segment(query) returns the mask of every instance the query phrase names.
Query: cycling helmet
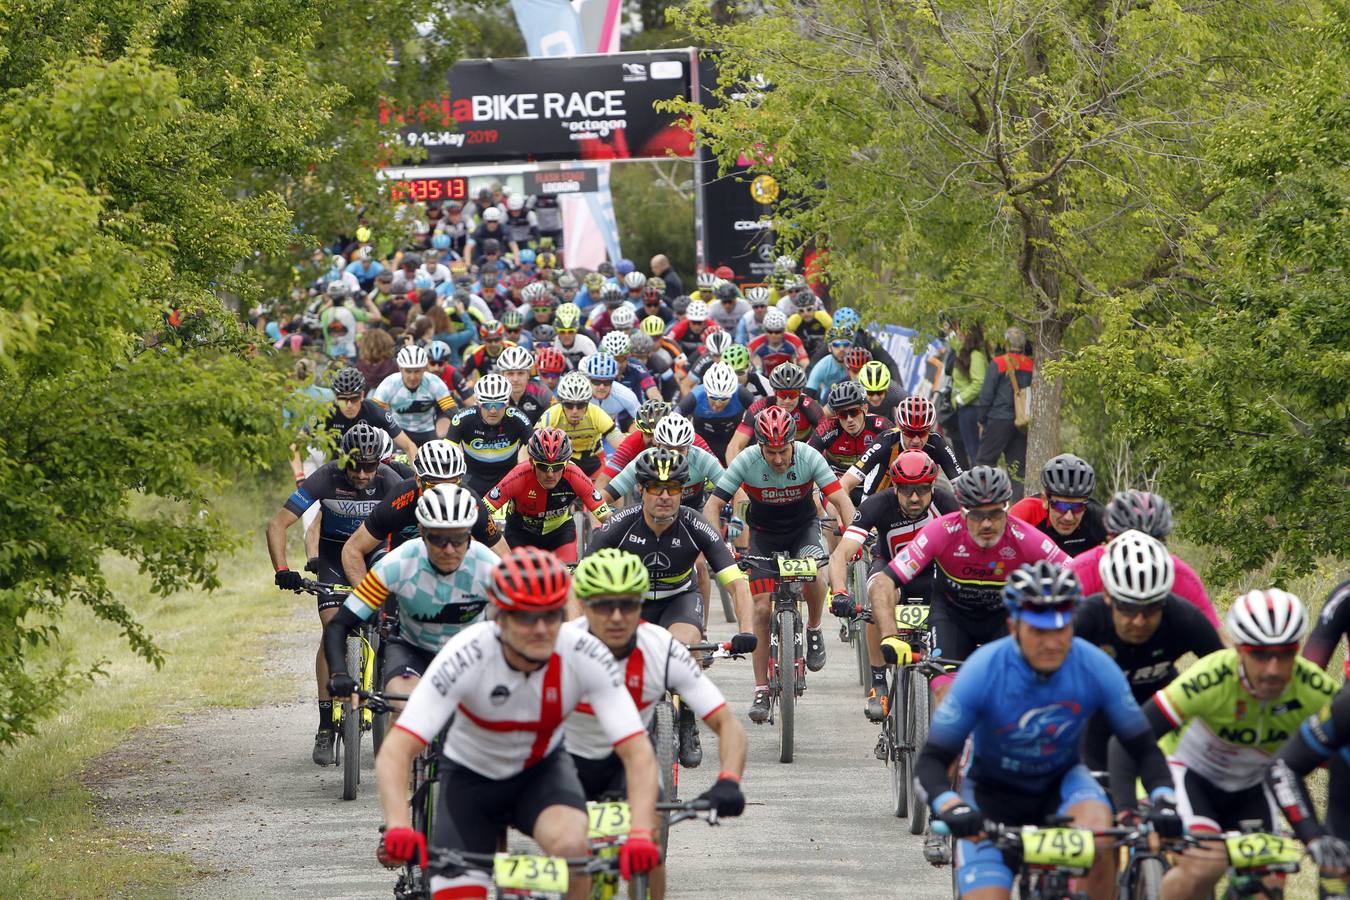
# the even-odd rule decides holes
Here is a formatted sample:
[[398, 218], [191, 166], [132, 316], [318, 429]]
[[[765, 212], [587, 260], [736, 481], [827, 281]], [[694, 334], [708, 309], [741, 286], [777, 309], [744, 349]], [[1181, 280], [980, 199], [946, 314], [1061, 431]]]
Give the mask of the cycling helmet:
[[834, 324], [827, 332], [826, 337], [827, 341], [831, 343], [838, 341], [847, 341], [851, 343], [853, 338], [853, 330]]
[[440, 364], [449, 362], [452, 352], [450, 347], [445, 341], [431, 341], [431, 344], [427, 347], [428, 353], [429, 363], [433, 363]]
[[710, 333], [704, 338], [703, 344], [707, 352], [718, 357], [732, 344], [733, 340], [732, 336], [727, 332], [718, 330]]
[[440, 230], [432, 236], [431, 243], [434, 248], [438, 250], [446, 250], [450, 248], [451, 244], [451, 237]]
[[401, 349], [396, 356], [396, 364], [401, 369], [410, 369], [425, 368], [428, 363], [428, 354], [422, 347], [415, 345], [409, 345]]
[[474, 394], [480, 402], [509, 402], [511, 391], [511, 385], [503, 375], [493, 372], [481, 377], [474, 386]]
[[1141, 604], [1156, 604], [1162, 602], [1174, 585], [1175, 567], [1171, 555], [1160, 541], [1140, 531], [1130, 530], [1117, 536], [1107, 544], [1098, 563], [1098, 570], [1104, 590], [1111, 598]]
[[776, 308], [771, 308], [765, 314], [762, 324], [764, 331], [773, 333], [777, 333], [785, 331], [787, 322], [787, 317], [782, 311]]
[[520, 250], [519, 255], [519, 260], [522, 265], [530, 265], [536, 263], [537, 257], [536, 251], [528, 247]]
[[1047, 494], [1079, 498], [1087, 498], [1091, 496], [1095, 487], [1095, 473], [1091, 465], [1076, 455], [1067, 453], [1052, 458], [1044, 465], [1041, 475], [1042, 484]]
[[534, 326], [530, 333], [533, 342], [540, 344], [548, 344], [553, 342], [557, 337], [557, 330], [552, 324], [542, 323]]
[[600, 351], [613, 357], [626, 356], [630, 348], [630, 338], [625, 332], [616, 330], [606, 334], [600, 343]]
[[616, 275], [616, 269], [614, 265], [607, 260], [598, 264], [596, 271], [603, 276], [608, 278]]
[[747, 371], [750, 365], [750, 358], [748, 349], [744, 344], [729, 344], [721, 353], [720, 361], [725, 363], [738, 373]]
[[574, 303], [568, 302], [560, 305], [556, 311], [556, 316], [557, 328], [562, 329], [569, 329], [576, 330], [579, 326], [581, 315], [580, 308]]
[[1159, 495], [1143, 491], [1130, 490], [1116, 493], [1106, 507], [1104, 522], [1107, 531], [1113, 534], [1119, 534], [1132, 529], [1141, 531], [1161, 540], [1166, 538], [1172, 531], [1172, 515], [1169, 503]]
[[984, 465], [977, 465], [961, 474], [953, 484], [953, 492], [962, 507], [969, 508], [984, 505], [1006, 503], [1012, 497], [1012, 484], [1007, 472], [1002, 469]]
[[623, 281], [626, 288], [631, 291], [639, 291], [646, 287], [647, 278], [642, 272], [632, 271], [623, 276]]
[[590, 378], [600, 380], [612, 380], [617, 378], [618, 374], [617, 362], [613, 356], [603, 352], [594, 354], [582, 360], [579, 368], [582, 373]]
[[557, 285], [560, 290], [576, 290], [579, 286], [577, 278], [573, 274], [565, 272], [557, 278]]
[[419, 271], [415, 276], [413, 284], [414, 288], [418, 290], [429, 290], [435, 287], [435, 282], [431, 275], [427, 273]]
[[514, 371], [530, 371], [534, 365], [534, 359], [529, 350], [517, 345], [504, 348], [494, 365], [499, 372]]
[[659, 276], [653, 275], [648, 277], [644, 290], [644, 297], [654, 299], [660, 301], [664, 299], [666, 288], [666, 282]]
[[852, 371], [861, 371], [871, 360], [871, 352], [865, 348], [855, 346], [849, 348], [845, 354], [845, 364], [848, 369]]
[[641, 558], [632, 553], [614, 548], [603, 548], [586, 556], [577, 563], [573, 575], [573, 587], [577, 597], [583, 599], [600, 596], [645, 594], [650, 586], [650, 576]]
[[786, 362], [775, 367], [770, 376], [770, 384], [776, 390], [801, 390], [805, 388], [807, 380], [806, 375], [802, 368], [794, 363]]
[[906, 431], [915, 432], [929, 432], [934, 428], [936, 417], [935, 409], [931, 401], [925, 398], [912, 396], [904, 398], [898, 405], [896, 419], [900, 428]]
[[[484, 268], [479, 272], [479, 277], [482, 287], [487, 288], [491, 288], [496, 286], [499, 279], [500, 272], [494, 268]], [[489, 240], [484, 242], [483, 247], [484, 253], [493, 252], [497, 252], [496, 247], [496, 241]]]
[[532, 304], [536, 300], [548, 293], [548, 287], [545, 283], [536, 281], [525, 286], [522, 291], [522, 299], [526, 302]]
[[382, 429], [376, 429], [376, 433], [380, 441], [379, 457], [381, 462], [386, 462], [390, 460], [394, 453], [394, 445], [392, 440], [386, 431]]
[[501, 318], [501, 322], [505, 330], [518, 330], [522, 328], [524, 323], [524, 313], [519, 309], [512, 309], [504, 312]]
[[618, 285], [608, 281], [600, 290], [599, 298], [604, 305], [611, 308], [616, 308], [626, 300], [623, 291]]
[[688, 295], [680, 295], [671, 300], [670, 305], [673, 312], [677, 317], [685, 314], [692, 300]]
[[1036, 628], [1055, 629], [1071, 624], [1073, 617], [1073, 610], [1083, 599], [1082, 588], [1075, 573], [1070, 569], [1045, 560], [1040, 560], [1033, 563], [1025, 563], [1009, 574], [1002, 592], [1005, 605], [1013, 618], [1022, 620]]
[[651, 483], [668, 482], [685, 483], [689, 478], [689, 464], [685, 455], [663, 447], [654, 447], [646, 450], [639, 454], [635, 462], [636, 483], [644, 486]]
[[553, 463], [566, 462], [572, 458], [573, 448], [570, 437], [562, 429], [554, 427], [544, 427], [533, 432], [527, 444], [527, 453], [533, 461], [543, 463]]
[[339, 397], [358, 395], [365, 391], [365, 377], [358, 368], [348, 366], [341, 369], [333, 376], [331, 386], [335, 395]]
[[479, 502], [472, 492], [460, 486], [446, 483], [436, 485], [424, 491], [418, 499], [415, 509], [415, 518], [422, 527], [436, 529], [470, 529], [477, 523]]
[[632, 261], [626, 258], [621, 258], [613, 265], [613, 274], [623, 276], [635, 271], [636, 267]]
[[653, 338], [661, 336], [666, 331], [666, 323], [660, 316], [653, 315], [643, 318], [640, 324], [640, 328], [644, 333]]
[[362, 420], [347, 430], [343, 435], [341, 441], [341, 451], [351, 464], [379, 462], [381, 458], [381, 444], [379, 431]]
[[481, 326], [481, 336], [484, 341], [495, 339], [503, 339], [505, 335], [505, 329], [501, 322], [494, 320], [487, 320]]
[[654, 346], [653, 341], [651, 336], [645, 332], [638, 331], [630, 336], [630, 354], [644, 356], [651, 353]]
[[[879, 360], [871, 360], [863, 365], [859, 372], [858, 380], [866, 392], [880, 393], [887, 391], [891, 383], [892, 377], [889, 368]], [[854, 352], [861, 348], [854, 348]]]
[[443, 439], [437, 439], [428, 442], [420, 447], [413, 463], [415, 474], [421, 479], [433, 481], [448, 481], [464, 477], [466, 467], [462, 449], [457, 442]]
[[673, 412], [660, 419], [656, 424], [652, 437], [653, 443], [669, 448], [686, 450], [694, 444], [695, 433], [692, 422], [682, 414]]
[[615, 331], [625, 334], [633, 328], [637, 321], [636, 313], [631, 306], [624, 304], [612, 310], [610, 314], [610, 322]]
[[1299, 597], [1277, 588], [1253, 590], [1237, 598], [1229, 609], [1225, 622], [1226, 627], [1236, 645], [1265, 646], [1283, 646], [1298, 643], [1302, 639], [1308, 623], [1307, 612]]
[[482, 220], [485, 222], [500, 222], [502, 216], [502, 212], [498, 207], [490, 206], [482, 212]]
[[777, 406], [768, 406], [755, 417], [755, 437], [760, 444], [772, 447], [790, 446], [795, 440], [797, 428], [795, 417], [789, 411]]
[[776, 271], [787, 273], [795, 272], [797, 263], [793, 257], [785, 255], [781, 255], [776, 258], [774, 265]]
[[702, 382], [706, 395], [712, 399], [728, 399], [735, 395], [739, 388], [739, 380], [734, 370], [724, 362], [717, 362], [710, 366], [703, 375]]
[[421, 256], [416, 253], [408, 253], [401, 258], [400, 267], [416, 269], [422, 266], [423, 261]]
[[697, 289], [701, 292], [710, 292], [714, 290], [717, 282], [717, 278], [715, 274], [711, 272], [702, 272], [697, 275], [696, 279]]
[[897, 456], [888, 469], [888, 475], [893, 484], [931, 484], [935, 482], [939, 470], [937, 465], [927, 453], [921, 450], [904, 450]]
[[691, 301], [685, 312], [685, 318], [690, 322], [705, 322], [709, 319], [710, 313], [708, 304], [702, 301]]
[[767, 288], [763, 287], [753, 287], [746, 292], [745, 296], [751, 306], [764, 306], [768, 305], [769, 299], [769, 292]]
[[723, 281], [718, 284], [715, 290], [716, 295], [719, 301], [737, 300], [740, 296], [735, 284], [728, 281]]
[[514, 549], [499, 562], [487, 591], [490, 600], [498, 609], [531, 613], [562, 609], [569, 593], [570, 577], [565, 565], [552, 553], [529, 546], [522, 546]]
[[597, 293], [605, 282], [604, 276], [597, 272], [590, 272], [584, 278], [584, 284], [591, 293]]
[[329, 298], [335, 301], [343, 300], [350, 296], [350, 290], [346, 284], [339, 280], [334, 280], [327, 285], [326, 294]]
[[593, 397], [592, 387], [588, 377], [580, 372], [572, 371], [562, 376], [558, 383], [556, 390], [556, 394], [560, 402], [589, 403]]
[[837, 413], [843, 410], [851, 409], [862, 406], [866, 400], [865, 392], [857, 382], [846, 380], [837, 383], [830, 389], [827, 402], [833, 412]]
[[855, 332], [861, 322], [861, 318], [857, 311], [850, 307], [841, 307], [832, 315], [832, 320], [835, 327], [847, 330], [849, 337]]
[[660, 399], [647, 399], [640, 406], [635, 418], [635, 425], [641, 431], [647, 434], [652, 434], [658, 422], [670, 413], [673, 407], [671, 403]]
[[559, 375], [566, 370], [566, 360], [560, 351], [553, 347], [544, 346], [537, 349], [535, 353], [535, 365], [541, 375]]

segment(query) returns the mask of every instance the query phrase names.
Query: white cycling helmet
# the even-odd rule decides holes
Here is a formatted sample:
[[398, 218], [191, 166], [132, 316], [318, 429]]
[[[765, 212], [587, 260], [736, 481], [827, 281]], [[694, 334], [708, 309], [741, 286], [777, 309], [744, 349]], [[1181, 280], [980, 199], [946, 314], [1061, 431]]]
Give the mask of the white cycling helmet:
[[448, 481], [464, 477], [466, 466], [462, 449], [457, 442], [444, 439], [437, 439], [428, 442], [420, 447], [414, 462], [414, 471], [419, 478], [434, 481]]
[[702, 272], [697, 275], [696, 281], [698, 290], [711, 292], [714, 288], [718, 279], [712, 272]]
[[704, 322], [708, 320], [710, 315], [708, 304], [700, 300], [695, 300], [690, 303], [686, 310], [685, 316], [688, 321], [693, 322]]
[[496, 361], [495, 367], [499, 372], [514, 371], [528, 371], [532, 369], [534, 364], [533, 356], [530, 351], [518, 345], [514, 345], [504, 349]]
[[776, 308], [771, 308], [766, 312], [762, 321], [762, 325], [765, 331], [774, 332], [781, 332], [786, 329], [787, 321], [786, 315], [780, 310]]
[[1277, 588], [1255, 590], [1238, 597], [1229, 609], [1226, 619], [1226, 628], [1237, 645], [1278, 646], [1295, 644], [1302, 639], [1308, 623], [1306, 608], [1297, 596]]
[[643, 273], [636, 271], [631, 271], [623, 277], [624, 285], [630, 290], [640, 290], [644, 288], [647, 282], [647, 277]]
[[474, 394], [480, 402], [505, 402], [509, 400], [511, 392], [511, 385], [503, 375], [496, 373], [489, 373], [478, 380], [474, 387]]
[[386, 462], [392, 458], [394, 451], [394, 444], [388, 433], [383, 429], [376, 429], [380, 442], [379, 458], [381, 462]]
[[439, 484], [423, 492], [416, 505], [415, 516], [418, 523], [426, 529], [469, 529], [476, 524], [479, 512], [477, 499], [469, 490], [454, 484]]
[[671, 413], [658, 420], [653, 431], [652, 442], [656, 445], [685, 450], [692, 446], [695, 434], [693, 426], [689, 419], [678, 413]]
[[523, 302], [530, 303], [536, 299], [542, 297], [548, 290], [547, 285], [542, 282], [534, 281], [526, 285], [522, 290], [521, 294]]
[[494, 206], [490, 206], [483, 211], [482, 218], [484, 222], [499, 222], [502, 217], [502, 213], [499, 207]]
[[719, 330], [711, 333], [706, 336], [704, 340], [704, 347], [711, 355], [720, 356], [733, 341], [732, 335], [728, 332]]
[[425, 368], [428, 364], [428, 355], [426, 350], [416, 345], [409, 345], [399, 351], [396, 358], [396, 364], [401, 369]]
[[613, 309], [610, 313], [610, 321], [612, 325], [616, 330], [626, 332], [632, 329], [636, 323], [636, 313], [632, 307], [627, 305], [623, 305]]
[[770, 295], [768, 289], [763, 287], [752, 287], [746, 292], [745, 297], [752, 306], [764, 306], [768, 304]]
[[509, 211], [517, 212], [524, 208], [525, 201], [523, 196], [519, 194], [510, 194], [507, 199], [507, 207]]
[[1160, 541], [1140, 531], [1130, 530], [1115, 537], [1106, 547], [1098, 563], [1098, 569], [1104, 589], [1111, 598], [1141, 604], [1156, 604], [1162, 602], [1174, 585], [1175, 567], [1171, 555]]
[[735, 395], [739, 387], [739, 380], [734, 370], [727, 364], [720, 361], [710, 366], [703, 376], [702, 383], [709, 398], [716, 399], [728, 399]]
[[608, 333], [601, 339], [600, 348], [601, 352], [617, 358], [628, 354], [631, 344], [631, 339], [625, 332], [616, 330]]
[[569, 371], [561, 377], [555, 390], [556, 395], [561, 402], [588, 403], [594, 398], [590, 378], [578, 371]]

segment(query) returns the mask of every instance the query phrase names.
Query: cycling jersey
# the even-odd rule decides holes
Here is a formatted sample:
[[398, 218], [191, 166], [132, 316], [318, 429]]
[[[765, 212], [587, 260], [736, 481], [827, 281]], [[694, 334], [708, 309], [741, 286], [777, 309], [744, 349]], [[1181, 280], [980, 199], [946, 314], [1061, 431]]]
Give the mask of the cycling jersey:
[[444, 573], [435, 568], [428, 558], [425, 541], [417, 540], [405, 543], [376, 562], [346, 600], [344, 606], [362, 620], [369, 620], [392, 595], [396, 600], [399, 612], [399, 639], [434, 653], [450, 638], [469, 624], [483, 620], [488, 601], [485, 591], [492, 578], [499, 558], [480, 543], [470, 542], [461, 565], [452, 573]]
[[732, 552], [717, 530], [699, 512], [680, 505], [675, 521], [658, 535], [647, 523], [640, 506], [634, 505], [619, 510], [600, 528], [595, 531], [586, 549], [587, 555], [605, 547], [625, 550], [640, 556], [651, 577], [651, 584], [645, 599], [649, 602], [665, 599], [695, 588], [694, 569], [697, 558], [702, 554], [719, 582], [726, 586], [742, 576]]
[[[643, 621], [638, 626], [631, 649], [616, 660], [624, 672], [624, 683], [646, 727], [650, 728], [655, 715], [656, 704], [669, 692], [675, 693], [701, 718], [705, 719], [726, 706], [720, 690], [706, 677], [685, 646], [674, 638], [668, 630]], [[586, 759], [599, 759], [611, 756], [613, 749], [590, 704], [582, 702], [564, 724], [566, 749], [573, 754]], [[565, 624], [563, 631], [589, 635], [588, 621], [584, 617]]]
[[553, 344], [562, 354], [572, 369], [577, 369], [584, 358], [594, 355], [598, 349], [594, 340], [586, 334], [579, 332], [573, 336], [573, 342], [570, 347], [563, 345], [560, 338], [555, 340]]
[[590, 403], [576, 426], [568, 422], [563, 408], [559, 403], [551, 407], [540, 417], [537, 428], [556, 427], [567, 433], [572, 443], [574, 458], [578, 463], [587, 458], [603, 458], [603, 442], [608, 439], [615, 444], [621, 443], [622, 435], [619, 431], [613, 418], [595, 403]]
[[655, 379], [650, 372], [642, 363], [630, 358], [623, 363], [619, 374], [619, 382], [631, 390], [640, 400], [645, 398], [649, 390], [657, 387]]
[[[903, 438], [904, 432], [897, 427], [878, 436], [870, 448], [857, 459], [853, 466], [860, 476], [864, 494], [870, 495], [890, 487], [889, 467], [904, 449]], [[964, 471], [947, 441], [939, 433], [931, 432], [923, 448], [924, 452], [939, 466], [949, 482], [954, 482]]]
[[806, 524], [814, 525], [817, 517], [814, 493], [817, 486], [827, 497], [840, 489], [839, 481], [821, 453], [799, 441], [794, 443], [793, 460], [784, 473], [776, 472], [764, 459], [760, 445], [750, 446], [735, 457], [716, 486], [714, 494], [724, 501], [730, 501], [737, 490], [744, 487], [750, 501], [747, 516], [747, 523], [756, 531], [784, 534], [800, 531]]
[[753, 359], [758, 359], [761, 370], [767, 377], [779, 365], [786, 362], [794, 362], [803, 366], [807, 365], [809, 359], [801, 340], [795, 334], [783, 333], [781, 342], [776, 346], [770, 345], [768, 333], [762, 333], [750, 340], [748, 349]]
[[874, 560], [888, 562], [928, 524], [946, 513], [959, 511], [959, 504], [951, 493], [935, 488], [932, 502], [918, 518], [912, 519], [906, 516], [894, 491], [887, 491], [867, 498], [856, 508], [854, 517], [843, 536], [860, 544], [866, 543], [869, 532], [876, 530], [879, 539], [873, 551]]
[[897, 384], [893, 383], [887, 387], [884, 398], [878, 404], [872, 404], [869, 397], [867, 408], [869, 413], [879, 415], [888, 420], [893, 428], [896, 422], [898, 405], [907, 395]]
[[364, 422], [374, 428], [384, 430], [392, 440], [398, 438], [404, 430], [396, 423], [390, 410], [379, 405], [369, 399], [363, 399], [355, 416], [350, 418], [342, 414], [336, 404], [330, 407], [327, 413], [317, 426], [317, 431], [331, 431], [338, 439], [356, 424]]
[[[716, 484], [725, 471], [720, 462], [709, 452], [695, 446], [691, 448], [686, 455], [689, 462], [690, 474], [684, 485], [681, 502], [696, 509], [701, 509], [701, 501], [707, 484]], [[629, 463], [621, 472], [612, 478], [606, 489], [612, 497], [621, 497], [636, 488], [636, 461]]]
[[459, 443], [464, 450], [466, 468], [465, 483], [477, 493], [483, 496], [493, 487], [514, 467], [519, 448], [531, 438], [533, 430], [527, 417], [517, 409], [507, 408], [502, 419], [495, 425], [485, 422], [480, 407], [474, 406], [459, 410], [453, 415], [446, 438]]
[[[806, 441], [823, 418], [823, 410], [820, 404], [808, 395], [802, 394], [791, 413], [796, 424], [796, 441]], [[775, 403], [775, 399], [771, 397], [758, 397], [750, 405], [737, 428], [737, 433], [753, 438], [754, 434], [755, 419], [759, 413]]]
[[861, 430], [855, 436], [847, 433], [838, 415], [821, 418], [808, 442], [810, 446], [821, 451], [836, 473], [841, 475], [848, 467], [856, 462], [876, 441], [880, 436], [891, 428], [890, 422], [879, 416], [865, 413]]
[[536, 424], [544, 413], [553, 402], [553, 393], [541, 383], [534, 381], [527, 383], [519, 399], [514, 399], [510, 401], [512, 407], [520, 411], [526, 418], [532, 426]]
[[[640, 431], [635, 431], [625, 436], [613, 453], [608, 455], [604, 465], [600, 471], [609, 478], [613, 478], [617, 474], [645, 450], [649, 448], [648, 436]], [[693, 446], [711, 453], [711, 449], [707, 442], [699, 435], [695, 434]]]
[[721, 411], [714, 411], [708, 401], [706, 390], [702, 385], [697, 385], [680, 400], [676, 410], [691, 420], [697, 435], [703, 438], [713, 453], [720, 459], [725, 459], [726, 449], [746, 410], [756, 401], [742, 386]]
[[547, 490], [540, 484], [532, 463], [528, 461], [517, 465], [484, 496], [485, 502], [495, 511], [513, 503], [507, 515], [508, 540], [512, 531], [521, 531], [531, 535], [546, 535], [556, 532], [572, 535], [575, 530], [572, 520], [572, 505], [579, 497], [586, 509], [603, 519], [610, 509], [591, 481], [575, 463], [567, 463], [556, 486]]
[[929, 523], [897, 553], [885, 571], [886, 575], [899, 586], [906, 584], [931, 562], [936, 562], [939, 595], [957, 609], [973, 615], [986, 615], [1003, 610], [1001, 593], [1008, 574], [1023, 564], [1044, 559], [1060, 565], [1069, 559], [1044, 533], [1009, 515], [1004, 532], [994, 546], [982, 549], [970, 535], [961, 511], [957, 510]]
[[284, 507], [298, 518], [315, 503], [320, 504], [323, 513], [320, 526], [320, 555], [341, 570], [341, 550], [344, 543], [358, 528], [380, 501], [394, 491], [401, 479], [388, 467], [381, 464], [368, 488], [358, 489], [352, 486], [336, 462], [329, 462], [319, 468], [299, 485], [285, 502]]
[[[1305, 844], [1328, 832], [1343, 839], [1350, 837], [1350, 803], [1345, 792], [1350, 786], [1350, 708], [1350, 690], [1343, 687], [1332, 700], [1306, 719], [1291, 738], [1276, 754], [1276, 761], [1265, 778], [1278, 802], [1298, 836]], [[1302, 779], [1324, 763], [1330, 768], [1326, 830], [1318, 821]]]
[[1177, 677], [1176, 660], [1190, 651], [1202, 657], [1223, 648], [1219, 634], [1200, 612], [1181, 598], [1169, 593], [1163, 601], [1160, 623], [1153, 635], [1141, 644], [1129, 643], [1120, 637], [1112, 621], [1112, 613], [1103, 594], [1096, 594], [1086, 599], [1075, 612], [1074, 634], [1099, 647], [1113, 659], [1126, 676], [1136, 700], [1143, 703]]
[[[1216, 629], [1222, 627], [1213, 605], [1208, 597], [1203, 584], [1194, 570], [1175, 554], [1171, 554], [1174, 563], [1175, 577], [1172, 591], [1199, 609]], [[1085, 595], [1090, 595], [1104, 591], [1099, 569], [1099, 562], [1105, 550], [1105, 545], [1098, 545], [1075, 556], [1068, 562], [1068, 566], [1077, 575]]]
[[1344, 581], [1331, 591], [1322, 608], [1315, 626], [1303, 650], [1303, 655], [1317, 665], [1324, 667], [1328, 664], [1337, 644], [1343, 635], [1350, 634], [1350, 581]]
[[806, 314], [794, 313], [787, 318], [787, 333], [797, 336], [801, 341], [807, 354], [811, 355], [824, 346], [824, 337], [832, 326], [831, 316], [823, 310], [818, 309]]
[[597, 405], [615, 421], [616, 427], [620, 432], [625, 432], [631, 428], [641, 404], [637, 395], [625, 385], [616, 381], [611, 386], [609, 395], [605, 398], [593, 400], [593, 404]]
[[1259, 784], [1274, 753], [1295, 733], [1309, 714], [1323, 707], [1336, 689], [1335, 683], [1315, 665], [1299, 656], [1288, 686], [1279, 697], [1271, 701], [1258, 700], [1243, 686], [1238, 651], [1226, 648], [1203, 657], [1153, 697], [1153, 701], [1173, 730], [1186, 726], [1168, 761], [1194, 772], [1221, 790], [1237, 791]]
[[1028, 496], [1018, 501], [1008, 510], [1011, 514], [1039, 528], [1070, 556], [1074, 556], [1106, 542], [1106, 532], [1104, 524], [1104, 508], [1096, 500], [1088, 499], [1087, 506], [1075, 530], [1068, 535], [1063, 535], [1047, 524], [1048, 512], [1044, 500], [1039, 496]]
[[[420, 537], [420, 528], [415, 518], [416, 504], [422, 492], [415, 477], [403, 481], [370, 512], [364, 523], [367, 532], [376, 540], [382, 543], [387, 541], [390, 548], [397, 548], [405, 542]], [[492, 511], [476, 493], [480, 513], [471, 531], [472, 538], [487, 547], [492, 547], [500, 538], [500, 532], [492, 515]]]
[[562, 741], [561, 723], [582, 702], [587, 702], [612, 747], [634, 738], [645, 738], [646, 731], [624, 683], [624, 672], [601, 641], [589, 635], [560, 629], [551, 659], [541, 671], [525, 672], [512, 668], [506, 660], [497, 623], [488, 621], [467, 626], [444, 645], [410, 697], [395, 726], [427, 745], [445, 728], [444, 757], [490, 779], [508, 779], [545, 759]]
[[504, 340], [495, 347], [495, 353], [491, 352], [489, 347], [485, 344], [471, 348], [465, 352], [460, 369], [466, 377], [476, 374], [480, 377], [495, 370], [496, 363], [502, 351], [508, 347], [517, 346], [515, 341]]
[[390, 410], [396, 423], [405, 430], [421, 434], [434, 432], [436, 420], [440, 412], [447, 412], [454, 408], [455, 403], [443, 381], [432, 373], [424, 373], [416, 389], [408, 390], [399, 371], [384, 378], [371, 395], [372, 400]]
[[845, 365], [831, 354], [827, 353], [811, 365], [806, 387], [813, 392], [824, 403], [833, 385], [848, 378], [848, 371]]

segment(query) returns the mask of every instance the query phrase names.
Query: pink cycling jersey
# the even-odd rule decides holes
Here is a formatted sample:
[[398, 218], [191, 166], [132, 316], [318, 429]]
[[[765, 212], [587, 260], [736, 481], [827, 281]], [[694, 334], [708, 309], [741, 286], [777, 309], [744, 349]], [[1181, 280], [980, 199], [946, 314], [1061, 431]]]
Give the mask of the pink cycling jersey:
[[[1201, 580], [1191, 567], [1172, 553], [1175, 570], [1175, 582], [1172, 591], [1199, 609], [1217, 630], [1221, 628], [1220, 621]], [[1077, 574], [1085, 595], [1100, 593], [1103, 588], [1098, 566], [1107, 545], [1101, 545], [1089, 549], [1071, 559], [1068, 565]]]
[[896, 554], [885, 570], [898, 585], [906, 584], [931, 562], [936, 563], [939, 596], [962, 611], [984, 615], [1003, 604], [1001, 593], [1008, 574], [1024, 563], [1046, 560], [1063, 564], [1070, 559], [1048, 536], [1019, 518], [1009, 515], [1002, 537], [990, 548], [980, 547], [970, 535], [960, 510], [944, 515], [928, 524]]

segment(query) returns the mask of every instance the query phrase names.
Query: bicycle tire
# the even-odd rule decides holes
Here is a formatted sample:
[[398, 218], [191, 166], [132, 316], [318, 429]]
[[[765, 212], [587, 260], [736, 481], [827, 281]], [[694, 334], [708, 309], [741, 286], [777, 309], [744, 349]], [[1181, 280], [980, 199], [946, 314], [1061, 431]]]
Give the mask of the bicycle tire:
[[[375, 654], [374, 671], [372, 690], [384, 684], [383, 668], [386, 651], [385, 641], [380, 639], [378, 630], [372, 629], [372, 645]], [[390, 727], [391, 719], [390, 713], [374, 714], [371, 725], [373, 753], [377, 756]]]
[[905, 670], [896, 668], [889, 689], [890, 704], [883, 726], [886, 732], [888, 755], [887, 764], [891, 771], [892, 781], [892, 815], [898, 818], [907, 818], [909, 808], [909, 759], [901, 745], [903, 738], [903, 685]]
[[[855, 621], [852, 628], [858, 662], [858, 671], [859, 685], [866, 689], [870, 682], [870, 661], [868, 657], [868, 631], [866, 622]], [[866, 584], [866, 567], [861, 559], [852, 563], [850, 569], [850, 590], [855, 603], [867, 603]]]
[[1165, 872], [1163, 863], [1160, 859], [1149, 857], [1137, 860], [1133, 866], [1133, 875], [1127, 900], [1160, 900], [1162, 883]]
[[[676, 711], [672, 702], [667, 698], [658, 702], [655, 709], [652, 728], [652, 738], [659, 770], [661, 790], [667, 802], [675, 802], [678, 798], [678, 783], [676, 769], [678, 764], [677, 751]], [[658, 813], [658, 835], [663, 854], [669, 830], [669, 813]]]
[[[906, 777], [912, 781], [916, 758], [928, 737], [930, 717], [930, 698], [928, 681], [912, 669], [906, 669], [905, 715], [903, 720], [908, 726], [907, 739], [901, 744], [906, 757]], [[911, 785], [909, 792], [909, 829], [911, 834], [920, 835], [927, 829], [929, 809]]]
[[[359, 790], [361, 715], [360, 709], [352, 705], [350, 699], [344, 699], [341, 704], [342, 708], [342, 718], [340, 731], [342, 747], [339, 757], [342, 763], [343, 774], [341, 795], [344, 802], [356, 799]], [[362, 658], [361, 638], [354, 633], [347, 636], [346, 649], [348, 672], [361, 672]]]
[[788, 609], [777, 613], [779, 629], [777, 666], [779, 683], [778, 712], [780, 739], [780, 762], [784, 764], [793, 762], [794, 746], [795, 709], [797, 690], [796, 651], [797, 639], [795, 610]]

